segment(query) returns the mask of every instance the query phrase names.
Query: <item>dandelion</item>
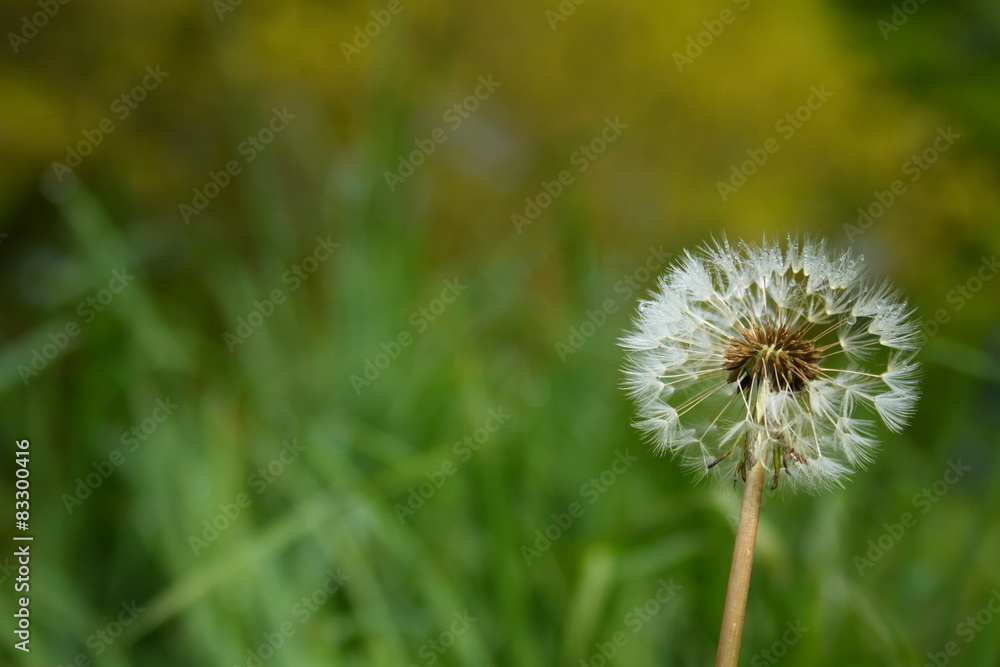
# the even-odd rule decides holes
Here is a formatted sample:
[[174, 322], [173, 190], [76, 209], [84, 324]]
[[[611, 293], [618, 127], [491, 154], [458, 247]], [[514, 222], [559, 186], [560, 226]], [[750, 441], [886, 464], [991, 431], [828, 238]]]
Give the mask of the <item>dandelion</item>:
[[784, 247], [774, 242], [730, 244], [726, 239], [684, 256], [661, 277], [652, 298], [640, 302], [635, 328], [620, 341], [629, 356], [626, 385], [641, 418], [636, 424], [658, 451], [679, 456], [696, 475], [746, 483], [718, 664], [735, 664], [763, 485], [816, 492], [840, 485], [853, 470], [871, 462], [877, 447], [875, 416], [894, 432], [903, 428], [913, 414], [917, 391], [919, 328], [903, 297], [889, 285], [864, 278], [859, 257], [829, 254], [825, 241], [788, 239]]
[[790, 487], [815, 491], [839, 485], [852, 469], [871, 462], [877, 444], [873, 419], [876, 414], [894, 432], [903, 428], [914, 410], [918, 366], [914, 359], [920, 331], [905, 302], [888, 284], [871, 284], [861, 276], [860, 262], [848, 253], [830, 258], [824, 241], [799, 243], [790, 238], [784, 250], [776, 243], [730, 245], [726, 239], [695, 254], [688, 253], [659, 280], [657, 293], [639, 305], [636, 331], [621, 339], [630, 356], [626, 383], [642, 419], [635, 425], [648, 435], [658, 451], [681, 455], [688, 467], [700, 475], [712, 474], [727, 480], [743, 479], [757, 461], [766, 469], [775, 489], [785, 477]]

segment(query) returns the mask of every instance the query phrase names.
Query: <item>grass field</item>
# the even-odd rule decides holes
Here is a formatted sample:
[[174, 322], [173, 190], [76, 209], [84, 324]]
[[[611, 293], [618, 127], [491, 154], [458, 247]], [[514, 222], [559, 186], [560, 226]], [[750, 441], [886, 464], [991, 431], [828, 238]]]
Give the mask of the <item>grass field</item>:
[[[899, 435], [881, 430], [882, 451], [841, 490], [817, 496], [765, 493], [741, 665], [995, 665], [1000, 663], [1000, 500], [997, 296], [998, 16], [986, 4], [924, 5], [884, 39], [892, 5], [701, 3], [677, 10], [634, 1], [616, 9], [584, 3], [553, 25], [546, 7], [519, 2], [499, 8], [408, 3], [361, 48], [352, 39], [383, 6], [294, 3], [282, 8], [134, 8], [121, 2], [103, 19], [71, 3], [3, 63], [10, 124], [0, 135], [12, 167], [0, 180], [0, 270], [4, 274], [0, 491], [14, 514], [17, 441], [30, 440], [30, 528], [2, 530], [0, 611], [6, 620], [0, 663], [15, 665], [706, 665], [715, 656], [740, 493], [696, 482], [673, 460], [655, 457], [632, 426], [633, 410], [620, 386], [624, 359], [617, 341], [655, 278], [685, 249], [723, 232], [733, 239], [812, 233], [864, 254], [869, 267], [903, 288], [925, 322], [923, 395], [912, 425]], [[15, 535], [30, 534], [30, 653], [15, 649], [17, 561]], [[123, 119], [109, 105], [158, 62], [170, 73]], [[106, 114], [116, 127], [63, 179], [53, 168]], [[7, 7], [4, 24], [18, 31], [23, 11]], [[712, 41], [688, 52], [706, 29]]]

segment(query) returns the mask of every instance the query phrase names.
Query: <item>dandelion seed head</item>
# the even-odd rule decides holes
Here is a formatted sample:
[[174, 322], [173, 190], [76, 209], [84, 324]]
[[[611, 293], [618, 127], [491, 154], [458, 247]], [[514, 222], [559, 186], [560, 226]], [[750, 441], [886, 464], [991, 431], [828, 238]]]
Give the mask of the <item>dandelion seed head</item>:
[[696, 251], [686, 252], [659, 280], [651, 297], [640, 302], [633, 329], [619, 341], [629, 354], [624, 383], [638, 409], [637, 425], [658, 452], [680, 456], [685, 466], [699, 476], [712, 476], [722, 481], [739, 481], [758, 462], [766, 467], [772, 488], [784, 483], [792, 488], [819, 491], [841, 485], [852, 470], [872, 462], [877, 446], [873, 419], [881, 419], [893, 432], [902, 429], [912, 416], [917, 398], [919, 328], [903, 296], [886, 283], [872, 283], [863, 276], [863, 258], [848, 253], [833, 255], [822, 240], [731, 244], [726, 237]]

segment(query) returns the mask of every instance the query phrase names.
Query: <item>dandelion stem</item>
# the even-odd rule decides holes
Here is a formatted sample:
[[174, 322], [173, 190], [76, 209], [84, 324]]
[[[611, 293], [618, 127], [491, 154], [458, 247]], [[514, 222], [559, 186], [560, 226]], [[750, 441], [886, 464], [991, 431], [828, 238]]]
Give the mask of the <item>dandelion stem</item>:
[[762, 494], [766, 470], [760, 461], [747, 473], [728, 586], [716, 663], [716, 667], [735, 667], [738, 662], [742, 631], [745, 615]]

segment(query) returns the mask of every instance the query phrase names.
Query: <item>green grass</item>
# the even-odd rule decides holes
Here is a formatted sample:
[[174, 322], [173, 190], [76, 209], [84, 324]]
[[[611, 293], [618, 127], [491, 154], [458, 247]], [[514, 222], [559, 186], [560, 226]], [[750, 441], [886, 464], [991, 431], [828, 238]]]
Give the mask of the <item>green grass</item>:
[[[902, 31], [886, 48], [868, 15], [842, 10], [841, 42], [826, 44], [825, 8], [754, 7], [681, 76], [671, 69], [670, 51], [719, 8], [605, 10], [586, 4], [553, 37], [538, 6], [516, 5], [531, 31], [516, 48], [495, 33], [508, 14], [417, 11], [417, 3], [351, 67], [344, 65], [328, 24], [351, 25], [369, 10], [335, 16], [244, 8], [208, 31], [209, 73], [195, 56], [81, 170], [79, 186], [50, 201], [37, 196], [34, 180], [6, 199], [0, 266], [10, 280], [0, 354], [0, 429], [7, 443], [31, 439], [32, 652], [16, 651], [10, 632], [0, 647], [0, 663], [24, 665], [248, 665], [261, 645], [281, 644], [263, 664], [277, 665], [602, 665], [602, 648], [619, 665], [706, 665], [714, 660], [739, 506], [739, 492], [694, 483], [673, 460], [653, 456], [631, 425], [633, 411], [620, 387], [623, 358], [616, 341], [652, 279], [640, 280], [652, 246], [672, 255], [721, 232], [754, 239], [796, 230], [844, 241], [843, 225], [943, 123], [959, 123], [969, 134], [858, 242], [876, 273], [887, 271], [925, 316], [941, 308], [951, 317], [920, 354], [927, 373], [915, 422], [899, 436], [881, 431], [883, 451], [841, 491], [815, 497], [765, 494], [740, 664], [920, 666], [955, 641], [954, 665], [1000, 664], [1000, 623], [993, 618], [970, 636], [966, 625], [1000, 588], [1000, 486], [995, 284], [989, 281], [959, 309], [947, 297], [996, 247], [995, 115], [984, 115], [996, 87], [965, 72], [956, 95], [936, 77], [914, 85]], [[302, 115], [189, 226], [176, 213], [180, 201], [286, 98]], [[726, 206], [717, 199], [716, 181], [827, 73], [837, 94]], [[383, 171], [438, 123], [440, 109], [489, 71], [505, 83], [454, 139], [393, 194]], [[568, 156], [619, 111], [631, 127], [534, 222], [518, 234], [509, 217], [568, 165]], [[81, 332], [25, 385], [18, 369], [72, 321]], [[137, 277], [88, 323], [77, 310], [124, 267]], [[283, 301], [230, 353], [225, 336], [277, 289]], [[50, 161], [71, 137], [64, 131], [36, 153], [13, 160], [6, 181]], [[132, 450], [121, 439], [169, 397], [179, 407]], [[79, 116], [59, 116], [73, 131], [100, 116], [118, 83], [102, 83]], [[69, 512], [64, 498], [113, 455], [122, 462]], [[7, 546], [0, 550], [0, 613], [10, 622], [16, 601]], [[300, 282], [283, 279], [328, 237], [340, 246]], [[230, 59], [248, 58], [232, 99], [212, 79]], [[110, 644], [95, 638], [133, 601], [143, 611]], [[13, 444], [0, 458], [0, 496], [14, 498]], [[76, 82], [60, 80], [49, 106], [74, 108]], [[200, 134], [188, 135], [192, 99], [210, 110]], [[928, 4], [911, 22], [911, 36], [926, 30], [938, 10]], [[934, 488], [958, 459], [972, 468], [953, 484]], [[289, 41], [322, 50], [271, 60]], [[814, 35], [815, 53], [771, 37]], [[451, 303], [435, 303], [450, 280], [464, 286]], [[475, 442], [493, 410], [510, 416]], [[23, 130], [23, 142], [46, 140], [46, 126]], [[582, 326], [611, 300], [604, 323]], [[807, 630], [783, 644], [789, 623]], [[914, 515], [901, 535], [892, 525]], [[305, 449], [290, 459], [288, 440]]]
[[[293, 629], [267, 664], [428, 664], [435, 640], [464, 612], [475, 618], [439, 659], [442, 664], [576, 665], [614, 644], [621, 664], [706, 664], [714, 655], [739, 494], [692, 483], [671, 460], [652, 457], [630, 426], [630, 409], [618, 387], [621, 358], [614, 341], [627, 322], [631, 298], [563, 362], [556, 348], [630, 269], [626, 264], [589, 265], [586, 251], [566, 263], [580, 266], [597, 295], [548, 307], [536, 297], [532, 266], [506, 247], [473, 272], [460, 263], [414, 279], [405, 262], [389, 262], [396, 244], [344, 227], [335, 238], [343, 245], [231, 355], [220, 335], [278, 284], [283, 270], [312, 251], [320, 223], [280, 249], [259, 247], [240, 264], [227, 255], [193, 275], [143, 272], [84, 331], [81, 340], [23, 388], [10, 366], [73, 311], [62, 307], [7, 352], [8, 436], [31, 438], [36, 556], [33, 565], [34, 649], [22, 664], [66, 664], [87, 648], [87, 637], [114, 619], [123, 602], [136, 601], [145, 611], [98, 658], [100, 664], [243, 664], [270, 632]], [[889, 436], [877, 462], [840, 492], [817, 497], [766, 498], [743, 645], [744, 662], [779, 640], [788, 621], [808, 629], [787, 651], [789, 664], [909, 665], [957, 639], [963, 664], [994, 664], [999, 625], [988, 625], [967, 646], [954, 627], [987, 603], [996, 579], [998, 473], [987, 443], [993, 418], [983, 416], [996, 387], [931, 362], [917, 423], [902, 436]], [[63, 204], [81, 278], [68, 306], [107, 282], [108, 267], [143, 264], [98, 204], [83, 192]], [[169, 397], [180, 406], [71, 515], [58, 499], [121, 444], [118, 435], [150, 416], [157, 398]], [[373, 382], [356, 392], [349, 379], [403, 330], [414, 338]], [[468, 287], [420, 334], [408, 315], [431, 302], [453, 274]], [[973, 468], [923, 513], [913, 495], [941, 478], [956, 457]], [[917, 520], [861, 575], [855, 561], [906, 511]], [[496, 407], [510, 415], [476, 450], [455, 445], [481, 428]], [[240, 513], [195, 555], [189, 540], [226, 511]], [[331, 571], [347, 579], [307, 615], [300, 599], [321, 590]], [[278, 467], [281, 442], [293, 438], [305, 451]], [[928, 356], [945, 355], [956, 343], [939, 336], [928, 345]], [[610, 471], [618, 452], [638, 459], [619, 473]], [[678, 588], [666, 603], [655, 601], [664, 581]]]

